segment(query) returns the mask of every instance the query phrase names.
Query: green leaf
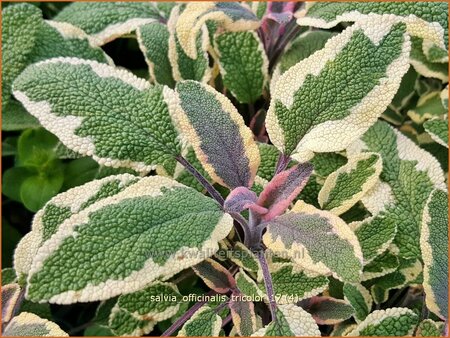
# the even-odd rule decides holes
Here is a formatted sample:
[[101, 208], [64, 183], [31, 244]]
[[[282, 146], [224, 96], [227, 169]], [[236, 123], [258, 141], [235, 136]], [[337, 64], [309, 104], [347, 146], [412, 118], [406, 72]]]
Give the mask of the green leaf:
[[180, 16], [176, 23], [176, 31], [181, 47], [190, 58], [195, 59], [197, 55], [195, 44], [196, 38], [204, 23], [209, 20], [214, 21], [226, 31], [240, 31], [253, 30], [258, 28], [260, 24], [258, 19], [251, 10], [238, 3], [228, 2], [193, 2], [187, 4], [186, 8]]
[[308, 307], [308, 311], [313, 317], [317, 324], [322, 325], [333, 325], [344, 321], [350, 318], [355, 312], [354, 308], [346, 301], [341, 299], [336, 299], [331, 297], [321, 296], [315, 296], [309, 300]]
[[193, 316], [185, 323], [179, 332], [177, 336], [181, 337], [190, 336], [218, 336], [221, 328], [222, 322], [221, 316], [217, 315], [215, 311], [209, 307], [205, 305], [195, 312]]
[[155, 322], [150, 320], [142, 320], [137, 318], [131, 313], [125, 310], [119, 308], [115, 308], [112, 312], [108, 322], [108, 327], [114, 335], [119, 336], [142, 336], [151, 332], [155, 326]]
[[427, 133], [431, 136], [434, 141], [443, 146], [447, 148], [448, 148], [448, 132], [449, 128], [447, 119], [443, 120], [439, 119], [431, 119], [433, 120], [429, 120], [424, 123], [424, 127]]
[[178, 24], [181, 10], [180, 6], [176, 6], [172, 11], [167, 25], [169, 33], [168, 50], [168, 55], [172, 70], [173, 77], [175, 81], [189, 80], [193, 80], [206, 83], [210, 80], [212, 74], [209, 65], [209, 57], [207, 51], [210, 45], [208, 30], [205, 24], [201, 29], [200, 32], [195, 41], [196, 56], [192, 58], [186, 54], [180, 43], [179, 37], [176, 31], [176, 25]]
[[97, 2], [95, 3], [73, 3], [65, 7], [55, 18], [55, 20], [69, 23], [79, 27], [89, 34], [93, 42], [97, 46], [101, 46], [119, 37], [130, 33], [140, 26], [156, 21], [160, 17], [159, 12], [152, 3], [147, 2], [143, 3], [133, 2], [123, 2], [107, 3]]
[[397, 22], [403, 22], [407, 24], [409, 34], [427, 39], [429, 43], [433, 44], [442, 49], [447, 49], [448, 39], [448, 4], [444, 2], [423, 3], [415, 2], [392, 3], [358, 2], [356, 3], [318, 3], [312, 4], [305, 9], [296, 13], [297, 23], [300, 25], [312, 26], [320, 28], [330, 28], [335, 26], [341, 22], [363, 21], [369, 17], [375, 17], [385, 15], [386, 18], [389, 14]]
[[119, 193], [132, 184], [136, 183], [139, 179], [134, 176], [125, 174], [124, 175], [110, 176], [101, 180], [92, 181], [82, 186], [71, 189], [54, 197], [35, 215], [32, 225], [32, 231], [23, 237], [16, 249], [14, 256], [14, 266], [19, 277], [23, 275], [27, 275], [31, 268], [32, 262], [38, 250], [43, 242], [47, 240], [58, 231], [59, 227], [68, 219], [72, 216], [85, 209], [96, 202]]
[[331, 174], [346, 164], [348, 161], [346, 157], [337, 153], [316, 153], [310, 162], [314, 165], [314, 173], [322, 178], [327, 178]]
[[435, 337], [442, 336], [444, 332], [445, 323], [443, 322], [437, 322], [430, 319], [426, 319], [419, 323], [415, 336], [430, 337]]
[[[324, 276], [319, 276], [300, 268], [296, 265], [289, 263], [275, 263], [270, 266], [270, 271], [272, 278], [273, 287], [277, 303], [280, 304], [289, 304], [296, 303], [301, 300], [315, 296], [324, 291], [328, 286], [328, 278]], [[265, 290], [263, 284], [260, 289]]]
[[2, 278], [1, 285], [4, 285], [12, 283], [16, 281], [17, 279], [16, 273], [14, 269], [12, 268], [3, 268], [1, 271], [1, 276]]
[[321, 335], [318, 327], [311, 315], [300, 307], [293, 304], [287, 305], [280, 305], [276, 312], [276, 321], [272, 322], [266, 326], [251, 335], [257, 337], [266, 336], [319, 336]]
[[258, 146], [254, 143], [252, 131], [244, 124], [243, 119], [229, 100], [210, 86], [192, 81], [184, 81], [177, 84], [176, 89], [178, 103], [176, 113], [172, 115], [176, 119], [177, 124], [183, 135], [193, 147], [199, 160], [212, 179], [220, 184], [230, 188], [241, 186], [251, 187], [260, 161]]
[[58, 325], [50, 321], [41, 318], [34, 314], [26, 312], [22, 312], [11, 320], [4, 330], [2, 334], [4, 336], [60, 336], [68, 336], [68, 334], [62, 330]]
[[[27, 292], [28, 299], [63, 304], [100, 300], [136, 291], [158, 279], [166, 279], [184, 269], [195, 265], [218, 250], [218, 242], [227, 236], [233, 224], [231, 216], [224, 214], [216, 202], [201, 194], [170, 179], [158, 176], [151, 176], [140, 180], [116, 195], [93, 203], [88, 207], [66, 219], [54, 235], [41, 246], [33, 260], [28, 279]], [[62, 268], [55, 271], [54, 265]], [[84, 271], [81, 275], [76, 271]], [[160, 238], [168, 239], [161, 242]]]
[[339, 280], [351, 282], [358, 282], [361, 274], [362, 266], [362, 255], [360, 246], [356, 237], [345, 222], [335, 215], [329, 212], [320, 210], [299, 200], [289, 213], [278, 217], [272, 221], [268, 222], [267, 231], [263, 237], [264, 244], [276, 254], [286, 255], [296, 263], [308, 270], [323, 274], [331, 274]]
[[377, 310], [373, 312], [353, 330], [346, 335], [350, 336], [411, 336], [418, 321], [418, 317], [412, 310], [405, 308], [390, 308], [385, 310]]
[[235, 276], [235, 278], [238, 290], [243, 294], [249, 297], [255, 301], [262, 301], [267, 297], [265, 293], [261, 290], [253, 279], [249, 276], [241, 269]]
[[346, 301], [353, 307], [354, 311], [353, 315], [356, 321], [359, 322], [365, 319], [371, 311], [373, 301], [369, 291], [360, 284], [350, 284], [346, 283], [343, 288], [344, 296]]
[[262, 43], [256, 32], [252, 31], [244, 32], [228, 32], [215, 36], [215, 46], [218, 57], [219, 65], [224, 85], [240, 103], [253, 103], [261, 96], [264, 88], [268, 80], [268, 60]]
[[258, 260], [253, 252], [249, 249], [241, 242], [236, 242], [233, 248], [230, 250], [228, 258], [234, 263], [240, 267], [247, 271], [254, 272], [258, 272], [260, 268]]
[[363, 272], [362, 281], [368, 280], [386, 275], [395, 271], [396, 271], [399, 266], [399, 260], [397, 256], [388, 250], [382, 254], [378, 256], [369, 263], [364, 266]]
[[[283, 153], [301, 162], [312, 158], [314, 152], [328, 152], [341, 151], [369, 128], [384, 111], [393, 98], [400, 85], [401, 79], [409, 68], [408, 57], [410, 49], [410, 43], [404, 24], [387, 19], [382, 21], [370, 19], [357, 23], [327, 41], [324, 48], [316, 52], [314, 57], [302, 60], [283, 74], [272, 87], [272, 97], [267, 116], [267, 130], [272, 143]], [[329, 95], [321, 95], [325, 91]]]
[[20, 293], [20, 286], [15, 283], [10, 283], [12, 284], [2, 285], [1, 291], [2, 311], [2, 324], [9, 322], [14, 315], [14, 310], [16, 309], [16, 305], [19, 299]]
[[168, 87], [152, 86], [144, 80], [138, 78], [126, 71], [92, 61], [70, 58], [56, 58], [31, 66], [16, 79], [14, 86], [14, 94], [31, 113], [38, 118], [44, 127], [56, 135], [69, 148], [83, 155], [91, 156], [102, 165], [130, 168], [139, 172], [146, 173], [165, 161], [180, 153], [180, 144], [176, 130], [172, 123], [169, 110], [169, 104], [173, 99], [173, 93]]
[[361, 199], [367, 191], [373, 187], [377, 181], [382, 169], [382, 162], [380, 156], [375, 153], [365, 153], [350, 159], [348, 163], [328, 176], [318, 196], [319, 203], [323, 209], [328, 210], [334, 214], [339, 215], [347, 211]]
[[416, 124], [421, 124], [427, 120], [438, 117], [441, 117], [448, 112], [444, 107], [440, 96], [441, 92], [440, 91], [436, 91], [427, 94], [420, 97], [415, 108], [408, 111], [407, 114]]
[[18, 202], [21, 202], [21, 188], [22, 184], [27, 178], [32, 177], [37, 174], [34, 170], [23, 167], [13, 167], [8, 169], [3, 173], [2, 182], [2, 194], [11, 199]]
[[150, 78], [153, 82], [169, 86], [169, 87], [173, 88], [175, 84], [172, 74], [172, 67], [168, 56], [169, 50], [169, 32], [167, 26], [157, 22], [141, 26], [136, 31], [136, 33], [140, 48], [144, 56], [149, 69]]
[[209, 288], [219, 293], [226, 293], [230, 290], [236, 288], [236, 283], [233, 277], [230, 272], [217, 262], [211, 259], [207, 259], [192, 267], [194, 272], [202, 279]]
[[420, 237], [420, 243], [424, 265], [424, 280], [423, 285], [426, 297], [425, 298], [426, 304], [429, 309], [440, 317], [445, 319], [448, 318], [448, 284], [447, 280], [448, 272], [448, 196], [447, 192], [440, 190], [434, 190], [429, 197], [423, 212], [422, 225]]
[[425, 44], [423, 39], [414, 36], [410, 38], [412, 42], [412, 47], [410, 57], [410, 63], [419, 74], [423, 76], [428, 77], [439, 79], [443, 82], [448, 82], [448, 63], [437, 62], [433, 62], [428, 59], [424, 52], [424, 48]]
[[229, 303], [229, 307], [231, 312], [232, 320], [237, 332], [241, 336], [249, 336], [257, 330], [257, 324], [255, 311], [253, 302], [243, 300], [240, 294], [233, 294]]
[[2, 130], [7, 131], [13, 131], [39, 127], [40, 125], [38, 121], [35, 117], [28, 113], [21, 103], [15, 100], [11, 99], [2, 110]]
[[[438, 161], [427, 152], [421, 149], [408, 138], [392, 128], [384, 122], [378, 122], [369, 129], [362, 137], [348, 148], [347, 152], [350, 157], [365, 151], [380, 153], [383, 161], [383, 168], [380, 178], [381, 182], [365, 195], [362, 201], [367, 209], [375, 216], [372, 220], [366, 220], [362, 222], [374, 222], [383, 228], [398, 228], [393, 242], [399, 249], [399, 256], [406, 258], [416, 258], [420, 257], [419, 239], [422, 216], [422, 211], [430, 193], [435, 188], [446, 189], [443, 172]], [[389, 240], [390, 236], [385, 236], [378, 246], [373, 246], [370, 256], [366, 254], [365, 259], [369, 260], [384, 251], [387, 247], [386, 240]], [[370, 232], [374, 233], [376, 225], [372, 223]]]
[[21, 133], [17, 145], [18, 155], [17, 159], [18, 165], [25, 166], [31, 166], [41, 168], [48, 162], [52, 160], [56, 157], [54, 151], [58, 141], [57, 137], [42, 128], [36, 129], [28, 129]]

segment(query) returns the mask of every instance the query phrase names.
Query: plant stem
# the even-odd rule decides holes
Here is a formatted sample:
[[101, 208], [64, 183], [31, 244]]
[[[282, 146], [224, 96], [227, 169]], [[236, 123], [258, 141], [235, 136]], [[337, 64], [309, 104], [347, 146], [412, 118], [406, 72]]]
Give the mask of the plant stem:
[[222, 322], [222, 328], [228, 324], [232, 319], [232, 315], [230, 313]]
[[[205, 304], [209, 301], [208, 300], [204, 300], [196, 303], [186, 312], [167, 329], [161, 336], [169, 336], [172, 334], [180, 327], [199, 309]], [[205, 294], [208, 298], [213, 295], [217, 294], [217, 292], [212, 290]]]
[[183, 157], [180, 155], [176, 157], [177, 161], [184, 166], [186, 170], [192, 174], [207, 191], [211, 197], [213, 197], [222, 207], [224, 203], [224, 201], [223, 197], [220, 194], [211, 184], [196, 168], [192, 166], [192, 164]]
[[272, 318], [272, 321], [276, 321], [276, 312], [277, 306], [275, 301], [274, 294], [272, 279], [269, 270], [267, 261], [265, 256], [265, 252], [263, 250], [259, 251], [257, 255], [260, 263], [263, 275], [266, 291], [269, 301], [270, 310]]

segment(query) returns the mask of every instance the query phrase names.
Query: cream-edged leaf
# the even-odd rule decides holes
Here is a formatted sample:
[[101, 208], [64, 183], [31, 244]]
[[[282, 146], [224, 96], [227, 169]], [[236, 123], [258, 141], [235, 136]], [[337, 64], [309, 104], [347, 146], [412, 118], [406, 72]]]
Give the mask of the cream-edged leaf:
[[[191, 188], [186, 187], [170, 179], [158, 176], [151, 176], [141, 180], [113, 196], [101, 200], [65, 220], [56, 231], [39, 249], [33, 260], [28, 279], [26, 297], [31, 300], [63, 304], [107, 299], [118, 295], [136, 291], [158, 279], [167, 279], [182, 270], [198, 263], [218, 250], [218, 242], [227, 236], [232, 227], [232, 217], [222, 212], [219, 204]], [[53, 266], [61, 266], [56, 271]], [[162, 237], [167, 239], [161, 242]]]
[[423, 125], [425, 130], [431, 137], [434, 141], [443, 146], [447, 148], [448, 148], [448, 134], [449, 130], [448, 121], [447, 119], [434, 119], [426, 121]]
[[[267, 130], [272, 143], [283, 153], [300, 161], [310, 159], [314, 152], [326, 152], [341, 151], [368, 129], [383, 112], [391, 101], [399, 87], [401, 79], [409, 67], [408, 59], [410, 48], [410, 39], [404, 24], [395, 22], [393, 18], [386, 16], [381, 18], [369, 16], [367, 20], [355, 24], [327, 41], [324, 48], [298, 63], [280, 76], [272, 90], [272, 97], [267, 116]], [[320, 95], [326, 91], [327, 95]]]
[[257, 330], [257, 320], [255, 312], [254, 305], [252, 301], [245, 300], [246, 297], [242, 297], [239, 293], [234, 293], [231, 297], [229, 304], [232, 320], [237, 332], [241, 336], [249, 336]]
[[250, 9], [236, 2], [189, 2], [176, 23], [176, 33], [179, 39], [180, 44], [188, 57], [195, 59], [197, 54], [195, 43], [198, 33], [203, 25], [207, 21], [216, 21], [225, 31], [240, 31], [257, 29], [260, 24], [258, 19]]
[[442, 336], [444, 332], [445, 324], [444, 322], [437, 322], [430, 319], [425, 319], [418, 325], [415, 336], [428, 337], [435, 337]]
[[371, 189], [377, 181], [382, 169], [382, 161], [380, 156], [375, 153], [365, 153], [349, 159], [348, 163], [328, 176], [318, 196], [319, 203], [323, 209], [328, 210], [333, 213], [339, 215], [347, 211], [363, 197], [365, 193]]
[[424, 279], [423, 283], [425, 294], [425, 301], [428, 308], [433, 312], [442, 318], [448, 319], [448, 196], [447, 192], [437, 189], [432, 192], [429, 197], [423, 212], [422, 224], [420, 238], [420, 244], [424, 266]]
[[14, 95], [32, 115], [38, 118], [42, 125], [57, 136], [65, 146], [83, 155], [91, 156], [98, 162], [107, 166], [131, 168], [142, 173], [147, 173], [152, 169], [177, 155], [181, 152], [180, 140], [171, 119], [169, 106], [173, 100], [173, 93], [168, 87], [152, 86], [143, 79], [138, 78], [128, 71], [91, 61], [74, 58], [54, 58], [28, 67], [14, 82]]
[[241, 186], [251, 187], [253, 183], [260, 160], [259, 150], [253, 138], [252, 132], [244, 123], [243, 119], [229, 100], [223, 95], [210, 86], [193, 81], [184, 81], [177, 84], [176, 89], [177, 108], [174, 117], [181, 132], [193, 147], [198, 158], [207, 172], [213, 180], [231, 189]]
[[221, 264], [211, 259], [207, 259], [192, 267], [194, 272], [200, 277], [209, 288], [219, 293], [226, 293], [232, 289], [236, 288], [236, 283], [233, 277], [228, 270], [224, 268]]
[[331, 274], [339, 280], [351, 282], [359, 282], [362, 268], [362, 254], [360, 245], [355, 235], [344, 221], [337, 216], [327, 211], [322, 211], [299, 200], [289, 213], [278, 217], [268, 223], [267, 231], [263, 237], [264, 244], [276, 254], [288, 255], [293, 261], [308, 270], [323, 274]]
[[353, 307], [354, 311], [354, 317], [357, 322], [364, 320], [371, 311], [371, 309], [373, 302], [370, 292], [360, 284], [351, 284], [345, 283], [343, 289], [344, 297], [347, 302]]
[[244, 32], [228, 32], [221, 34], [215, 36], [215, 49], [218, 55], [218, 61], [224, 85], [240, 103], [253, 103], [262, 95], [264, 88], [268, 81], [268, 68], [269, 64], [264, 47], [257, 33], [253, 31], [248, 31]]
[[219, 336], [220, 328], [221, 330], [222, 321], [221, 317], [212, 309], [209, 306], [205, 305], [195, 312], [193, 316], [186, 322], [178, 333], [177, 337], [200, 336]]
[[70, 335], [65, 332], [56, 324], [48, 320], [42, 318], [32, 313], [26, 312], [22, 312], [11, 320], [2, 332], [2, 336], [52, 336], [65, 337]]
[[311, 298], [308, 302], [307, 309], [314, 319], [318, 325], [334, 325], [338, 323], [342, 322], [350, 318], [355, 312], [354, 308], [345, 300], [324, 296], [318, 296]]

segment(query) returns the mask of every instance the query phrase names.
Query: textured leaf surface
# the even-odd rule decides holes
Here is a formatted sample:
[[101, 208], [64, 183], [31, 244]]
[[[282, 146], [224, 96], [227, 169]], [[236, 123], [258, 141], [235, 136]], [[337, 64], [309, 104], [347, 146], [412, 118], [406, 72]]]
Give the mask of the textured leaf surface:
[[116, 167], [127, 167], [145, 173], [155, 168], [156, 164], [161, 164], [180, 152], [180, 143], [170, 117], [168, 103], [173, 95], [169, 88], [158, 86], [153, 87], [147, 82], [126, 71], [92, 61], [70, 58], [57, 58], [33, 65], [21, 74], [14, 84], [14, 94], [30, 112], [39, 119], [42, 125], [57, 136], [69, 148], [81, 154], [91, 156], [101, 164]]
[[175, 81], [188, 80], [194, 80], [205, 83], [209, 81], [211, 77], [211, 70], [209, 67], [209, 57], [207, 51], [210, 46], [209, 36], [207, 28], [205, 24], [200, 30], [200, 34], [195, 39], [194, 47], [197, 55], [193, 58], [187, 55], [185, 51], [181, 46], [179, 37], [176, 30], [176, 26], [180, 19], [180, 6], [176, 6], [172, 11], [169, 20], [167, 24], [169, 32], [169, 60], [172, 67], [172, 73]]
[[416, 333], [416, 336], [431, 337], [433, 337], [442, 336], [443, 334], [445, 323], [441, 322], [436, 322], [430, 319], [426, 319], [419, 323]]
[[[351, 156], [367, 151], [380, 153], [383, 161], [383, 169], [380, 177], [381, 181], [370, 194], [368, 193], [363, 200], [365, 206], [376, 217], [363, 222], [376, 222], [380, 233], [391, 232], [386, 230], [396, 225], [397, 231], [393, 242], [399, 249], [399, 256], [406, 258], [415, 258], [420, 256], [419, 238], [423, 209], [430, 193], [435, 188], [445, 189], [444, 175], [438, 161], [427, 152], [421, 149], [409, 139], [383, 122], [378, 122], [373, 126], [360, 139], [347, 149], [347, 153]], [[369, 260], [378, 254], [382, 253], [387, 247], [385, 240], [391, 236], [386, 236], [378, 245], [373, 246], [371, 255], [366, 253], [365, 259]], [[372, 223], [370, 232], [375, 231], [376, 225]]]
[[43, 319], [32, 313], [23, 312], [12, 319], [1, 334], [5, 336], [68, 336], [68, 334], [62, 330], [58, 325], [45, 319]]
[[207, 306], [203, 306], [185, 323], [177, 335], [181, 337], [188, 336], [219, 336], [220, 328], [221, 330], [222, 320], [220, 316], [216, 314], [214, 310]]
[[364, 20], [368, 16], [388, 14], [392, 16], [399, 22], [405, 22], [411, 35], [425, 38], [442, 49], [446, 49], [448, 42], [448, 4], [444, 2], [422, 3], [414, 2], [392, 3], [358, 2], [356, 3], [316, 3], [311, 5], [304, 10], [297, 13], [298, 20], [298, 24], [323, 28], [331, 28], [341, 22], [350, 22]]
[[441, 190], [434, 190], [431, 194], [424, 209], [422, 223], [420, 238], [420, 244], [424, 266], [424, 288], [426, 297], [425, 299], [427, 307], [442, 318], [448, 318], [448, 194]]
[[10, 321], [14, 314], [14, 310], [18, 301], [20, 293], [20, 286], [15, 283], [10, 283], [12, 284], [2, 285], [1, 294], [1, 298], [2, 306], [1, 304], [2, 316], [2, 323], [6, 323]]
[[346, 301], [350, 303], [354, 310], [354, 314], [353, 315], [356, 321], [359, 322], [365, 319], [369, 313], [370, 313], [373, 301], [369, 291], [360, 284], [350, 284], [346, 283], [343, 288], [344, 297]]
[[235, 288], [236, 284], [234, 279], [230, 272], [217, 262], [211, 259], [206, 259], [193, 267], [193, 269], [198, 276], [203, 280], [208, 287], [217, 292], [222, 293], [226, 293], [231, 289]]
[[[57, 232], [41, 246], [34, 258], [28, 280], [27, 295], [29, 299], [65, 304], [75, 302], [107, 299], [120, 294], [136, 291], [158, 278], [168, 278], [180, 271], [198, 263], [219, 249], [217, 243], [227, 235], [232, 226], [231, 216], [222, 213], [217, 203], [194, 190], [167, 178], [156, 176], [152, 176], [141, 180], [118, 194], [95, 203], [64, 221]], [[167, 240], [161, 241], [161, 236]]]
[[[410, 63], [418, 73], [426, 77], [437, 78], [444, 82], [448, 82], [448, 63], [437, 62], [433, 62], [428, 59], [424, 52], [424, 45], [423, 39], [413, 36], [411, 39], [412, 43], [412, 47], [410, 57]], [[448, 58], [448, 56], [445, 57]]]
[[109, 3], [105, 2], [87, 2], [83, 3], [74, 3], [67, 6], [55, 17], [55, 20], [70, 23], [86, 31], [91, 37], [96, 45], [101, 46], [121, 36], [132, 32], [139, 26], [155, 21], [159, 18], [159, 11], [149, 2], [142, 3], [136, 2], [114, 2]]
[[411, 336], [418, 321], [418, 317], [412, 310], [405, 308], [390, 308], [385, 310], [377, 310], [372, 313], [352, 331], [347, 336]]
[[287, 305], [280, 305], [277, 310], [276, 313], [277, 318], [275, 322], [272, 322], [252, 335], [257, 337], [264, 336], [319, 336], [321, 335], [317, 325], [311, 315], [301, 308], [293, 304]]
[[415, 108], [408, 111], [407, 113], [410, 118], [416, 123], [421, 124], [425, 121], [433, 118], [440, 117], [447, 113], [447, 109], [444, 108], [440, 95], [442, 93], [439, 91], [434, 91], [420, 97]]
[[255, 311], [253, 302], [249, 301], [244, 301], [239, 295], [235, 295], [230, 301], [229, 305], [233, 322], [237, 332], [241, 336], [249, 336], [257, 330], [257, 325]]
[[144, 56], [149, 69], [150, 78], [151, 78], [153, 82], [169, 86], [169, 87], [173, 88], [175, 84], [172, 73], [172, 67], [169, 58], [169, 32], [167, 26], [161, 23], [155, 22], [150, 24], [144, 25], [137, 28], [136, 33], [140, 48]]
[[108, 327], [114, 335], [121, 336], [141, 336], [150, 333], [153, 329], [155, 325], [155, 321], [142, 320], [136, 317], [128, 311], [118, 308], [114, 308], [110, 316], [108, 323]]
[[[299, 160], [310, 159], [313, 152], [329, 152], [342, 150], [370, 127], [383, 112], [391, 101], [399, 87], [401, 79], [408, 69], [408, 57], [410, 49], [410, 40], [404, 24], [395, 24], [388, 18], [374, 21], [370, 19], [355, 24], [327, 41], [324, 48], [298, 63], [283, 74], [272, 89], [272, 99], [267, 115], [267, 129], [272, 143], [282, 152]], [[329, 94], [323, 96], [323, 91]]]
[[449, 128], [448, 124], [448, 120], [434, 119], [427, 121], [424, 124], [425, 131], [429, 133], [433, 140], [439, 144], [447, 148], [448, 148], [448, 132]]
[[337, 299], [330, 297], [322, 296], [318, 296], [310, 299], [308, 306], [308, 311], [313, 317], [317, 324], [322, 325], [333, 325], [341, 322], [349, 318], [353, 315], [355, 311], [353, 307], [346, 301], [341, 299]]
[[319, 210], [299, 200], [290, 213], [280, 216], [270, 222], [264, 235], [263, 240], [267, 247], [275, 253], [279, 253], [288, 256], [306, 269], [324, 274], [331, 274], [342, 281], [355, 282], [359, 281], [362, 267], [362, 253], [357, 239], [346, 223], [330, 212]]
[[268, 79], [268, 60], [262, 43], [256, 32], [251, 31], [245, 32], [229, 32], [221, 34], [215, 37], [215, 46], [219, 59], [220, 72], [223, 80], [224, 86], [229, 89], [234, 97], [241, 103], [252, 103], [258, 99], [261, 95]]
[[259, 269], [259, 264], [258, 260], [253, 252], [249, 249], [241, 242], [237, 242], [231, 251], [229, 258], [230, 260], [245, 270], [253, 272], [257, 272]]
[[225, 186], [232, 188], [243, 186], [250, 187], [253, 182], [260, 160], [258, 147], [254, 141], [252, 132], [244, 123], [242, 118], [229, 100], [210, 86], [191, 81], [184, 81], [177, 84], [176, 88], [177, 94], [177, 109], [174, 115], [180, 129], [193, 147], [198, 158], [212, 179]]
[[382, 169], [382, 160], [378, 154], [365, 153], [350, 159], [348, 163], [333, 173], [328, 176], [318, 196], [318, 201], [322, 208], [338, 215], [342, 214], [348, 210], [361, 199], [364, 194], [374, 186], [377, 181]]
[[195, 45], [195, 40], [200, 29], [207, 20], [214, 21], [228, 31], [237, 31], [252, 30], [259, 27], [259, 21], [252, 11], [238, 3], [228, 2], [190, 2], [180, 16], [176, 24], [176, 31], [182, 48], [189, 57], [195, 59], [197, 56]]

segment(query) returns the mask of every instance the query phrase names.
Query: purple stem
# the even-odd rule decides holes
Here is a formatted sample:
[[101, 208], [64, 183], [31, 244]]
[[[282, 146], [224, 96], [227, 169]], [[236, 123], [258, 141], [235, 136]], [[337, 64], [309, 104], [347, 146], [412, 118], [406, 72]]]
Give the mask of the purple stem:
[[[190, 318], [191, 318], [193, 314], [205, 304], [209, 301], [205, 300], [196, 303], [167, 329], [161, 336], [169, 336], [172, 334], [180, 327]], [[218, 293], [212, 290], [206, 294], [206, 295], [205, 299], [209, 298], [209, 297], [214, 295]]]
[[275, 300], [273, 288], [272, 279], [269, 270], [266, 258], [265, 257], [265, 253], [262, 249], [257, 255], [260, 263], [263, 275], [266, 291], [269, 301], [270, 310], [272, 318], [272, 321], [276, 321], [276, 312], [277, 306]]
[[224, 201], [223, 197], [220, 194], [211, 184], [196, 168], [192, 166], [192, 164], [180, 155], [176, 156], [176, 160], [185, 167], [186, 170], [192, 174], [207, 191], [210, 195], [212, 197], [223, 207]]
[[232, 319], [232, 315], [230, 313], [222, 322], [222, 328], [228, 324]]

